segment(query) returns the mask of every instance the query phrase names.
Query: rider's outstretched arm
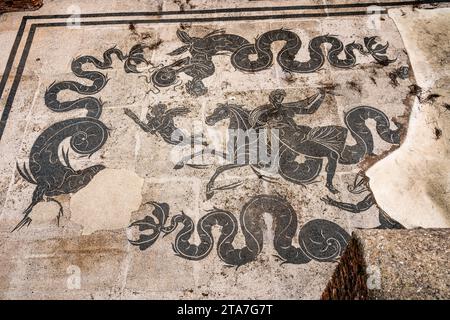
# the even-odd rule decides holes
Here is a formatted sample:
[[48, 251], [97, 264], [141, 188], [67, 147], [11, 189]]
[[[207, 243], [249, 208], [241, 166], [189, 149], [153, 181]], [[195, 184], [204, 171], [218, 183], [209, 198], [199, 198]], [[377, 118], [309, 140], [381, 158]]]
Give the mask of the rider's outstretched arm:
[[297, 114], [312, 114], [316, 112], [321, 105], [326, 96], [326, 92], [324, 89], [320, 89], [318, 93], [313, 96], [306, 99], [294, 102], [287, 103], [283, 103], [283, 106], [287, 107], [291, 110], [292, 110]]

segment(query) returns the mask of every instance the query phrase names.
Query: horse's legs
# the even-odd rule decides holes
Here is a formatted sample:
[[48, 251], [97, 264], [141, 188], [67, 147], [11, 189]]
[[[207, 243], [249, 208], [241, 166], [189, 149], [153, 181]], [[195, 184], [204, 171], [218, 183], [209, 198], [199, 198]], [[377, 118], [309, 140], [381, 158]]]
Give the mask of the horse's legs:
[[214, 183], [217, 177], [222, 173], [229, 170], [247, 165], [248, 164], [229, 164], [218, 167], [213, 175], [210, 179], [207, 185], [206, 190], [206, 197], [208, 200], [213, 197], [214, 191]]
[[328, 161], [325, 169], [327, 174], [326, 185], [326, 186], [329, 190], [331, 193], [335, 194], [339, 192], [338, 190], [334, 188], [333, 184], [333, 180], [337, 166], [338, 154], [335, 152], [331, 152], [329, 156], [327, 158]]
[[257, 176], [258, 178], [267, 182], [272, 183], [276, 182], [279, 179], [277, 178], [262, 174], [259, 170], [262, 169], [259, 167], [254, 165], [250, 165], [250, 166], [252, 170]]
[[206, 148], [202, 150], [184, 157], [179, 161], [177, 163], [174, 167], [174, 169], [181, 169], [186, 163], [186, 162], [199, 156], [209, 154], [222, 157], [223, 159], [227, 159], [227, 154], [222, 152], [219, 152], [214, 149], [210, 149]]

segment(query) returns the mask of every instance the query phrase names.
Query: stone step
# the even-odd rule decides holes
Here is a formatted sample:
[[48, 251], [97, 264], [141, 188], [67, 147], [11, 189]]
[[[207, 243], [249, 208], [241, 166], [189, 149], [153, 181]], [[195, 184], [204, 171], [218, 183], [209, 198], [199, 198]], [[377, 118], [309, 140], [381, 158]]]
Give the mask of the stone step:
[[408, 230], [362, 230], [354, 232], [351, 240], [322, 296], [323, 300], [331, 300], [402, 299], [450, 299], [450, 274], [449, 270], [450, 248], [450, 229], [424, 229], [420, 228]]

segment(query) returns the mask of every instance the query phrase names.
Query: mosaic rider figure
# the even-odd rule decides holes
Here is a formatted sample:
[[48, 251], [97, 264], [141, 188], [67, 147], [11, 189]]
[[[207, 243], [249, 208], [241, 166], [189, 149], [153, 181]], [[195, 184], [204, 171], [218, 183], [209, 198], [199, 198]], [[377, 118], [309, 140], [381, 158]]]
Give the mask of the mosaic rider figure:
[[255, 128], [262, 126], [275, 124], [275, 128], [279, 124], [287, 121], [294, 127], [298, 127], [298, 126], [292, 117], [296, 114], [312, 114], [316, 112], [324, 99], [326, 93], [324, 89], [320, 89], [320, 93], [304, 100], [296, 101], [288, 103], [283, 103], [286, 96], [286, 91], [282, 89], [275, 89], [269, 95], [269, 104], [258, 107], [251, 111], [249, 117], [250, 124]]

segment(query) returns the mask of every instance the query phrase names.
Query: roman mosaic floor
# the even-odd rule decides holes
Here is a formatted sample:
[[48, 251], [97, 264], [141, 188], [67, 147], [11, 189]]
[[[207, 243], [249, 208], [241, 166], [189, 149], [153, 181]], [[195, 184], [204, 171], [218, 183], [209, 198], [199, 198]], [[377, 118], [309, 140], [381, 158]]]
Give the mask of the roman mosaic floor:
[[220, 298], [319, 299], [354, 229], [364, 228], [450, 227], [449, 174], [449, 10], [446, 3], [411, 5], [410, 1], [366, 4], [348, 1], [273, 2], [269, 1], [154, 1], [152, 5], [141, 1], [112, 1], [102, 7], [86, 0], [72, 1], [46, 1], [40, 11], [0, 15], [1, 69], [0, 176], [0, 297], [5, 298], [136, 298]]

